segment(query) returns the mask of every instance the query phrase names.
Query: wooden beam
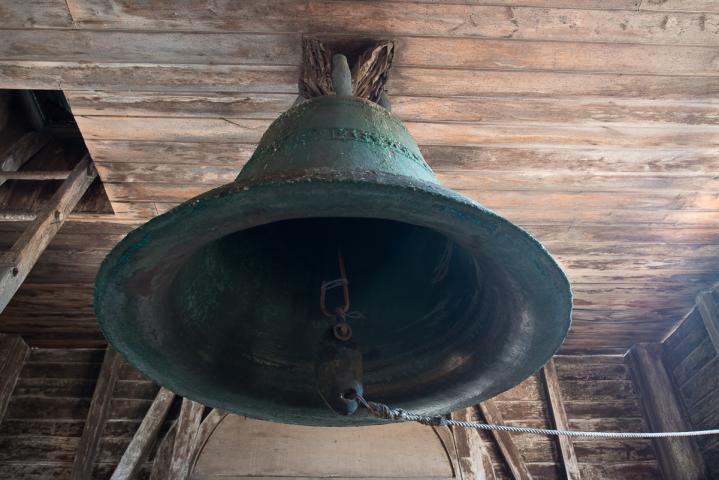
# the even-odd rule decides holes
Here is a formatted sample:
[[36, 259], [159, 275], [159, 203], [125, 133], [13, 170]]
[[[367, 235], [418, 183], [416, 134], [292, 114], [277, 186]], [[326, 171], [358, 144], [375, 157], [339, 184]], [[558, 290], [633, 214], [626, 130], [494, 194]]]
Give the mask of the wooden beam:
[[128, 480], [134, 478], [153, 445], [156, 436], [165, 418], [175, 396], [173, 392], [163, 387], [159, 391], [132, 440], [125, 451], [110, 480]]
[[711, 291], [706, 291], [698, 293], [696, 300], [697, 306], [710, 339], [718, 356], [719, 354], [719, 309]]
[[69, 176], [70, 172], [68, 171], [61, 171], [18, 171], [8, 172], [0, 171], [0, 184], [7, 180], [31, 180], [35, 181], [56, 180], [64, 180]]
[[[564, 406], [559, 382], [555, 365], [552, 358], [545, 365], [542, 370], [543, 376], [548, 398], [548, 406], [556, 428], [560, 430], [569, 430], [569, 424]], [[559, 436], [557, 438], [559, 443], [564, 473], [567, 480], [579, 480], [581, 477], [576, 454], [570, 437]]]
[[151, 471], [150, 480], [166, 480], [167, 475], [173, 450], [175, 437], [177, 429], [177, 422], [174, 422], [162, 440], [156, 452]]
[[[452, 433], [456, 447], [461, 479], [464, 480], [494, 480], [495, 477], [491, 461], [484, 446], [480, 435], [477, 430], [457, 427], [452, 427]], [[468, 421], [472, 422], [478, 420], [477, 412], [475, 407], [470, 407], [463, 410], [450, 413], [453, 420]]]
[[[501, 453], [507, 464], [512, 475], [515, 480], [527, 480], [532, 478], [527, 468], [523, 458], [519, 450], [513, 440], [511, 433], [500, 431], [492, 431], [494, 438], [497, 443]], [[481, 411], [487, 423], [494, 424], [503, 424], [503, 418], [496, 405], [492, 400], [487, 400], [479, 405]]]
[[191, 449], [189, 460], [189, 472], [191, 473], [206, 443], [214, 431], [225, 418], [227, 417], [228, 413], [218, 409], [213, 409], [202, 422], [195, 437], [194, 443]]
[[13, 392], [26, 358], [29, 352], [28, 346], [20, 336], [16, 335], [12, 335], [0, 334], [0, 425], [4, 417]]
[[[0, 160], [0, 171], [5, 172], [15, 172], [20, 168], [41, 149], [49, 142], [50, 138], [48, 135], [33, 131], [25, 134], [8, 149]], [[8, 179], [0, 176], [0, 186]]]
[[99, 443], [106, 424], [113, 392], [118, 377], [121, 364], [121, 358], [111, 347], [107, 347], [93, 395], [83, 432], [78, 445], [71, 476], [72, 480], [84, 480], [92, 477], [93, 464], [99, 451]]
[[[661, 344], [636, 344], [627, 353], [626, 358], [634, 383], [639, 392], [642, 411], [650, 431], [684, 431], [690, 429], [674, 387], [662, 361]], [[654, 444], [663, 478], [670, 479], [680, 478], [685, 479], [708, 479], [709, 475], [701, 453], [693, 438], [675, 438], [673, 439], [655, 439]]]
[[48, 202], [38, 213], [36, 218], [21, 235], [8, 252], [0, 256], [0, 313], [4, 310], [45, 249], [49, 244], [95, 178], [97, 173], [87, 153]]
[[201, 423], [204, 406], [187, 398], [183, 398], [182, 405], [179, 417], [177, 421], [177, 428], [174, 441], [170, 463], [166, 478], [169, 480], [185, 480], [189, 478], [190, 470], [190, 463], [196, 436]]

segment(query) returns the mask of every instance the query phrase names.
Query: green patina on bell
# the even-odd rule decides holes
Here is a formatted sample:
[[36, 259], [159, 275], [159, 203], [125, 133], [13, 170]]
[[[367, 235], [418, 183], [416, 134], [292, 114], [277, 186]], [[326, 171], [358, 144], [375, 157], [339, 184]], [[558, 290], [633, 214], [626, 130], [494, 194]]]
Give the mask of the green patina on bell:
[[[384, 108], [356, 97], [337, 95], [312, 99], [285, 112], [268, 128], [254, 154], [235, 182], [205, 193], [152, 220], [129, 234], [107, 257], [97, 277], [94, 306], [102, 329], [110, 344], [144, 374], [181, 395], [205, 404], [259, 419], [310, 425], [363, 425], [377, 422], [360, 409], [354, 416], [340, 417], [325, 405], [335, 406], [321, 393], [325, 366], [361, 361], [340, 373], [360, 376], [365, 398], [419, 413], [440, 414], [480, 402], [521, 382], [542, 366], [560, 346], [570, 325], [571, 294], [567, 278], [544, 248], [526, 232], [478, 204], [440, 185], [404, 125]], [[319, 300], [322, 283], [338, 278], [338, 250], [343, 257], [352, 305], [347, 320], [352, 332], [350, 348], [328, 335], [334, 320], [323, 314]], [[341, 303], [340, 288], [326, 291], [328, 308]]]

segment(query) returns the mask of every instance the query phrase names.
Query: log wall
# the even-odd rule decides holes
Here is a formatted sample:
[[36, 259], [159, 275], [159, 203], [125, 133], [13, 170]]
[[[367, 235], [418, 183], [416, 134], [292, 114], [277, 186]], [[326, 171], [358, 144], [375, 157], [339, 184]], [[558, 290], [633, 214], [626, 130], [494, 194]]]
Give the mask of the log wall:
[[[87, 349], [33, 349], [21, 373], [8, 409], [6, 417], [0, 426], [0, 479], [69, 479], [73, 462], [103, 357], [103, 350]], [[153, 383], [144, 379], [131, 367], [123, 365], [118, 382], [113, 393], [109, 420], [103, 433], [99, 454], [93, 473], [93, 478], [102, 479], [109, 478], [145, 414], [159, 388]], [[144, 467], [141, 478], [148, 478], [149, 464]]]
[[[698, 307], [694, 308], [674, 332], [666, 338], [663, 344], [664, 363], [672, 378], [686, 413], [687, 418], [693, 429], [710, 429], [719, 427], [719, 403], [716, 398], [719, 393], [719, 357], [708, 333]], [[715, 436], [697, 437], [698, 443], [711, 474], [711, 478], [719, 478], [719, 437]], [[719, 301], [719, 294], [715, 291], [713, 297], [715, 302]]]
[[[9, 406], [7, 417], [0, 427], [0, 479], [39, 480], [69, 478], [74, 457], [103, 357], [103, 350], [87, 349], [33, 349], [23, 370]], [[621, 356], [557, 356], [555, 361], [570, 427], [574, 429], [639, 431], [645, 428], [639, 409], [637, 396]], [[110, 418], [103, 436], [93, 478], [108, 479], [159, 388], [124, 364], [112, 400]], [[583, 479], [657, 479], [658, 471], [654, 451], [650, 441], [575, 440], [574, 445]], [[493, 400], [507, 424], [551, 427], [544, 384], [538, 374]], [[534, 479], [560, 479], [562, 474], [558, 444], [554, 439], [518, 434], [513, 437]], [[481, 434], [489, 454], [496, 479], [510, 479], [509, 470], [490, 434]], [[175, 404], [160, 435], [164, 435], [170, 422], [177, 416], [179, 406]], [[147, 478], [154, 451], [142, 471], [141, 478]]]

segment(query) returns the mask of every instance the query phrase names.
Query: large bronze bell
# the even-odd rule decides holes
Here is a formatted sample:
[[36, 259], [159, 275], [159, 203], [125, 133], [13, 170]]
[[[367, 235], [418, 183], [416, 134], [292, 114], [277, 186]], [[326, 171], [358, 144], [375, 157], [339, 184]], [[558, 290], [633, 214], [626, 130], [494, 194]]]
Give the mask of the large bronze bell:
[[362, 410], [356, 410], [355, 392], [369, 399], [424, 414], [441, 414], [482, 401], [518, 384], [542, 366], [561, 345], [570, 325], [571, 294], [567, 278], [541, 244], [523, 230], [476, 203], [440, 185], [404, 125], [382, 106], [349, 95], [345, 62], [335, 81], [336, 95], [312, 99], [285, 112], [268, 128], [255, 152], [234, 183], [207, 192], [154, 219], [129, 234], [107, 257], [97, 277], [94, 306], [102, 329], [110, 344], [141, 372], [179, 394], [207, 405], [264, 420], [311, 425], [363, 425], [377, 422]]

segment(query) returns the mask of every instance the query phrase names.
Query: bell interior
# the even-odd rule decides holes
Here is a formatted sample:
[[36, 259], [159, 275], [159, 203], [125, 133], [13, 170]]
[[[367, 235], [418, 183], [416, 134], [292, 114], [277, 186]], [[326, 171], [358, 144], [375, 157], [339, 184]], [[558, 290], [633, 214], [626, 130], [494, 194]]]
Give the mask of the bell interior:
[[[390, 220], [362, 218], [307, 218], [281, 221], [236, 232], [212, 242], [190, 254], [178, 270], [166, 294], [170, 315], [164, 317], [174, 335], [166, 337], [165, 352], [175, 357], [171, 360], [208, 388], [218, 389], [218, 399], [233, 403], [269, 402], [280, 408], [282, 404], [300, 408], [311, 406], [327, 410], [316, 393], [314, 371], [315, 359], [321, 339], [335, 322], [320, 311], [320, 284], [339, 278], [338, 251], [342, 253], [349, 283], [350, 317], [354, 344], [363, 354], [365, 393], [370, 398], [392, 401], [410, 400], [425, 390], [450, 383], [466, 369], [482, 363], [483, 353], [491, 355], [489, 344], [500, 336], [503, 322], [497, 322], [497, 289], [484, 285], [481, 262], [449, 236], [425, 227]], [[327, 290], [326, 305], [331, 310], [342, 304], [342, 288]]]

